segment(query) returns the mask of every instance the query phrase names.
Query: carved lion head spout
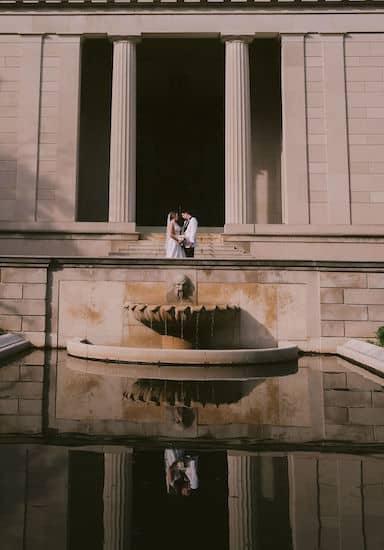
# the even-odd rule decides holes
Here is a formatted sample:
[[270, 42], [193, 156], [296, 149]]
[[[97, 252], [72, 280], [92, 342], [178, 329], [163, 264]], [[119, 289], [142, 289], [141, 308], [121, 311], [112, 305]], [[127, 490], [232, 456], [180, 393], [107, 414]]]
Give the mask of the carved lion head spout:
[[184, 275], [179, 275], [175, 281], [174, 286], [176, 299], [179, 302], [183, 301], [185, 297], [185, 287], [188, 282], [188, 278]]

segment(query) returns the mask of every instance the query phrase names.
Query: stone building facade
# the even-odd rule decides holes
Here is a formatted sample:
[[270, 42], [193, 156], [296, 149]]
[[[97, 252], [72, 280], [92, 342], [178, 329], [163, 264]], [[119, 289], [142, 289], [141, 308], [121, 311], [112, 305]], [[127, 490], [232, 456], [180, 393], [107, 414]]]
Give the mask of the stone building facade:
[[[356, 242], [365, 242], [365, 259], [375, 260], [382, 250], [384, 118], [384, 15], [378, 2], [218, 2], [34, 1], [1, 2], [0, 39], [0, 229], [8, 234], [1, 239], [3, 253], [26, 252], [26, 245], [16, 235], [30, 236], [32, 232], [45, 232], [46, 238], [33, 243], [33, 253], [68, 254], [68, 239], [80, 234], [91, 242], [77, 242], [77, 254], [103, 255], [113, 248], [100, 246], [101, 239], [136, 239], [146, 226], [157, 226], [174, 202], [191, 204], [205, 226], [215, 226], [230, 240], [247, 240], [252, 256], [285, 257], [276, 241], [292, 244], [299, 235], [306, 243], [289, 250], [290, 257], [330, 258], [324, 243], [334, 236], [339, 245], [333, 255], [353, 259]], [[217, 119], [205, 121], [217, 105]], [[184, 98], [172, 112], [172, 100]], [[258, 244], [261, 235], [269, 242], [267, 254], [265, 242]], [[167, 80], [165, 89], [160, 82], [163, 72]]]

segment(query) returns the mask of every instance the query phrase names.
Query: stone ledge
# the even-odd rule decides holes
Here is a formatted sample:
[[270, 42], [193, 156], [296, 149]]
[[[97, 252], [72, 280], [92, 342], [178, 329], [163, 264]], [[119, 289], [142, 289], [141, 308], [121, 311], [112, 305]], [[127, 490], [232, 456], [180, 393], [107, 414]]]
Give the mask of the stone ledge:
[[337, 347], [337, 354], [349, 360], [356, 362], [366, 369], [379, 375], [384, 377], [384, 348], [367, 342], [355, 339], [351, 339], [344, 344]]
[[30, 347], [30, 342], [20, 335], [8, 333], [0, 335], [0, 360], [7, 358], [12, 355], [16, 354]]
[[246, 268], [255, 269], [276, 269], [293, 270], [359, 272], [384, 273], [384, 261], [350, 261], [328, 260], [254, 259], [247, 258], [225, 259], [197, 259], [191, 258], [179, 259], [153, 258], [132, 258], [108, 256], [73, 256], [53, 255], [49, 256], [37, 255], [0, 255], [0, 268], [13, 267], [44, 267], [50, 269], [60, 269], [64, 267], [88, 267], [92, 266], [125, 267], [133, 266], [138, 267], [148, 266], [155, 267], [160, 266], [178, 268], [186, 266], [196, 268], [215, 267], [219, 269], [232, 268], [239, 270]]

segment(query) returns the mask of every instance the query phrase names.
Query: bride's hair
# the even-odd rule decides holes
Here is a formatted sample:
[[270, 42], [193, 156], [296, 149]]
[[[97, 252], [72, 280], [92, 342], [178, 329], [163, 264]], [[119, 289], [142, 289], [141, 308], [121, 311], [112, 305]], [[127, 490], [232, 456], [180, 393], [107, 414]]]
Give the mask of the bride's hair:
[[175, 211], [170, 211], [169, 214], [169, 219], [170, 221], [178, 218], [178, 213]]

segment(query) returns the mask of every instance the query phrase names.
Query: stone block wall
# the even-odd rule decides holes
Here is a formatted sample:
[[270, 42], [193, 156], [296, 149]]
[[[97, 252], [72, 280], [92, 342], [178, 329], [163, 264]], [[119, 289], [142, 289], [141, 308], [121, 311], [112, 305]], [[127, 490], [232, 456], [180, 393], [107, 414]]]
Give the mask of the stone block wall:
[[18, 135], [18, 114], [20, 90], [20, 67], [22, 51], [19, 37], [10, 35], [8, 36], [0, 36], [0, 219], [5, 220], [9, 220], [13, 219], [15, 212], [17, 169]]
[[325, 435], [327, 439], [362, 441], [381, 441], [384, 436], [384, 387], [378, 383], [378, 379], [371, 379], [367, 377], [363, 377], [357, 372], [351, 371], [348, 364], [339, 359], [336, 367], [330, 363], [329, 367], [323, 362], [324, 411], [325, 427]]
[[42, 428], [43, 388], [44, 366], [44, 352], [39, 350], [32, 352], [8, 362], [0, 368], [0, 434], [7, 434], [18, 433], [41, 434]]
[[307, 126], [308, 160], [309, 203], [310, 223], [321, 224], [328, 223], [328, 206], [327, 173], [328, 169], [326, 149], [327, 136], [323, 73], [323, 56], [322, 43], [319, 35], [309, 35], [305, 41], [305, 74], [307, 109]]
[[36, 220], [43, 221], [75, 220], [77, 172], [77, 144], [80, 86], [80, 37], [68, 37], [46, 36], [43, 41], [42, 56], [40, 129], [39, 138], [39, 175]]
[[33, 35], [0, 35], [0, 221], [17, 221], [21, 222], [75, 220], [77, 164], [77, 145], [80, 63], [80, 38]]
[[329, 342], [333, 340], [336, 347], [338, 341], [350, 338], [373, 338], [377, 329], [384, 324], [384, 276], [380, 273], [342, 273], [328, 272], [320, 274], [321, 325], [322, 337], [327, 338]]
[[45, 346], [46, 313], [47, 268], [21, 267], [0, 267], [0, 329], [15, 332], [22, 332], [34, 345]]
[[384, 216], [384, 192], [383, 181], [384, 165], [383, 158], [384, 136], [384, 34], [351, 34], [345, 38], [345, 48], [346, 86], [348, 106], [349, 148], [351, 188], [351, 195], [352, 223], [359, 224], [379, 224], [383, 222]]

